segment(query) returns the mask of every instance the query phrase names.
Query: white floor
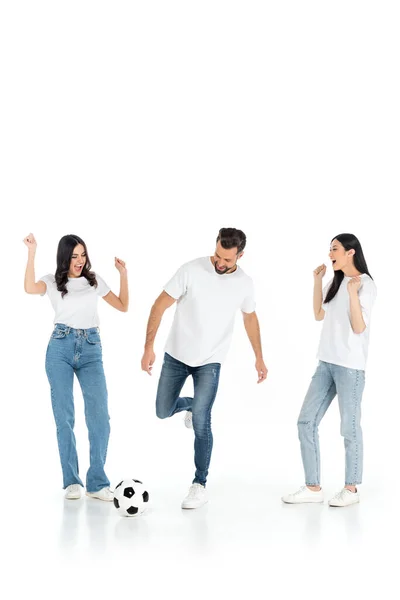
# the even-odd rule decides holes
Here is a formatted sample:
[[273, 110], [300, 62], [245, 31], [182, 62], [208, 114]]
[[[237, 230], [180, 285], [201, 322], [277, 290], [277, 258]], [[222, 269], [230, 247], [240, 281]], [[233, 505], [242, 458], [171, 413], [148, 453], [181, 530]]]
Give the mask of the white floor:
[[49, 489], [45, 494], [38, 484], [31, 498], [16, 488], [8, 498], [8, 510], [2, 512], [2, 547], [7, 553], [10, 567], [3, 582], [9, 580], [13, 595], [7, 597], [21, 597], [22, 591], [37, 598], [96, 596], [112, 593], [120, 597], [139, 597], [192, 598], [231, 596], [244, 597], [307, 598], [318, 592], [324, 599], [370, 592], [392, 592], [391, 597], [395, 597], [395, 560], [399, 529], [398, 511], [395, 497], [388, 502], [381, 489], [364, 487], [362, 503], [345, 509], [334, 509], [324, 505], [286, 506], [280, 502], [281, 487], [220, 480], [210, 488], [210, 503], [197, 511], [180, 510], [181, 491], [174, 488], [154, 489], [147, 514], [134, 518], [121, 518], [112, 505], [84, 497], [77, 501], [64, 501], [62, 492]]

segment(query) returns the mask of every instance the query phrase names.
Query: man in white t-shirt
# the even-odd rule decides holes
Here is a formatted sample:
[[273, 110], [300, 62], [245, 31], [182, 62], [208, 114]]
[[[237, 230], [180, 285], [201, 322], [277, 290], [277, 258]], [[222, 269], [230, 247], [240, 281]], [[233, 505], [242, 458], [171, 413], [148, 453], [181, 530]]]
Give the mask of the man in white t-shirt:
[[[214, 256], [208, 256], [191, 261], [180, 267], [153, 305], [148, 322], [145, 349], [142, 361], [142, 369], [150, 374], [155, 360], [153, 345], [164, 311], [177, 301], [175, 316], [165, 349], [164, 361], [157, 391], [156, 410], [158, 418], [166, 418], [185, 410], [185, 425], [195, 431], [195, 477], [187, 495], [182, 504], [182, 508], [198, 508], [207, 502], [206, 483], [212, 450], [213, 440], [211, 429], [211, 411], [217, 392], [221, 365], [227, 354], [231, 341], [236, 311], [242, 310], [245, 328], [254, 351], [259, 383], [266, 379], [267, 369], [263, 360], [259, 325], [255, 309], [254, 290], [251, 278], [246, 275], [236, 262], [242, 257], [246, 242], [246, 236], [242, 231], [231, 228], [224, 228], [219, 231]], [[194, 397], [180, 397], [180, 393], [189, 374], [193, 377]]]

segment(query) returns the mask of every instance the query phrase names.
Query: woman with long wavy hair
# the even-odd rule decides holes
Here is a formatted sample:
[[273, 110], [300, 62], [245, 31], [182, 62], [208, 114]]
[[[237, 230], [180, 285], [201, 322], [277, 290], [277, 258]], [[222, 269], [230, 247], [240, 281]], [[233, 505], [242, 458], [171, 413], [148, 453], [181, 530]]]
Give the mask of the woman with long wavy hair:
[[371, 314], [376, 295], [376, 286], [369, 272], [359, 240], [352, 234], [345, 233], [332, 238], [329, 256], [334, 272], [334, 278], [322, 289], [322, 280], [326, 272], [326, 265], [320, 265], [314, 272], [314, 285], [313, 304], [315, 319], [324, 322], [317, 356], [319, 362], [299, 415], [298, 428], [306, 484], [296, 492], [285, 496], [281, 499], [287, 503], [323, 502], [324, 498], [320, 482], [320, 459], [318, 427], [333, 399], [337, 394], [341, 420], [341, 434], [344, 438], [345, 454], [345, 485], [329, 502], [330, 506], [346, 506], [358, 502], [360, 497], [357, 486], [361, 484], [363, 465], [363, 445], [361, 425], [361, 402], [365, 381], [365, 371], [368, 349]]
[[55, 312], [54, 327], [46, 352], [46, 371], [51, 389], [51, 400], [57, 431], [57, 437], [66, 499], [80, 499], [83, 485], [79, 473], [74, 426], [73, 382], [75, 373], [81, 387], [85, 408], [85, 419], [89, 434], [90, 452], [90, 465], [86, 478], [86, 495], [105, 501], [113, 501], [110, 483], [104, 469], [110, 432], [107, 389], [102, 360], [102, 353], [97, 306], [99, 296], [117, 310], [124, 312], [128, 310], [128, 291], [127, 270], [124, 262], [115, 257], [115, 266], [120, 274], [120, 293], [117, 297], [100, 276], [91, 270], [91, 265], [85, 242], [77, 235], [66, 235], [59, 241], [57, 253], [57, 267], [55, 275], [49, 274], [36, 281], [34, 265], [37, 244], [32, 232], [23, 240], [28, 249], [28, 261], [25, 276], [25, 291], [30, 294], [48, 295]]

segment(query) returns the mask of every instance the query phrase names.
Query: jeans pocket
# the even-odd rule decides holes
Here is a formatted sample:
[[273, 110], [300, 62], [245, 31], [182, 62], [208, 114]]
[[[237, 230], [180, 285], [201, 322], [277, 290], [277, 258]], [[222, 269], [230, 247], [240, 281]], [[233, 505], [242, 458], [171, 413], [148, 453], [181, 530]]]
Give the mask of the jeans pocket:
[[62, 329], [56, 327], [53, 332], [51, 336], [51, 339], [62, 339], [66, 337], [66, 330]]
[[99, 333], [95, 332], [91, 332], [87, 334], [86, 338], [88, 343], [94, 345], [101, 345], [101, 341]]

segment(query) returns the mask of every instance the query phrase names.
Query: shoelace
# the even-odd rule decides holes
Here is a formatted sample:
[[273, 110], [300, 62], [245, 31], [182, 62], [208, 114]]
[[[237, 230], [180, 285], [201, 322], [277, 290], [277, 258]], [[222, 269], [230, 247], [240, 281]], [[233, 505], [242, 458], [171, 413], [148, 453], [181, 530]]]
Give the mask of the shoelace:
[[344, 495], [345, 495], [348, 490], [347, 490], [344, 488], [338, 492], [333, 498], [336, 499], [342, 499]]
[[191, 498], [195, 497], [197, 496], [201, 486], [197, 485], [192, 485], [189, 490], [188, 497]]
[[307, 486], [303, 486], [293, 494], [295, 496], [300, 494], [305, 491], [306, 487]]

